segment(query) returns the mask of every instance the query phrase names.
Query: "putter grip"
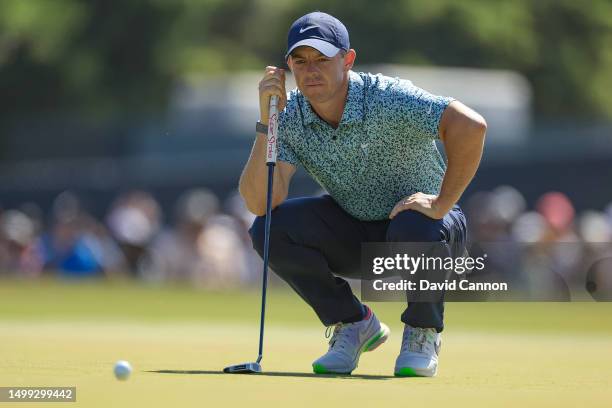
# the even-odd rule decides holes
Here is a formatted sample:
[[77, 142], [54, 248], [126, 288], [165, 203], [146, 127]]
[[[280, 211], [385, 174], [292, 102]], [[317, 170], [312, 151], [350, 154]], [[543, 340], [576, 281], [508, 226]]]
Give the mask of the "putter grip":
[[272, 96], [270, 99], [269, 119], [267, 140], [266, 159], [266, 163], [271, 164], [269, 163], [275, 164], [277, 157], [277, 142], [278, 120], [278, 96]]

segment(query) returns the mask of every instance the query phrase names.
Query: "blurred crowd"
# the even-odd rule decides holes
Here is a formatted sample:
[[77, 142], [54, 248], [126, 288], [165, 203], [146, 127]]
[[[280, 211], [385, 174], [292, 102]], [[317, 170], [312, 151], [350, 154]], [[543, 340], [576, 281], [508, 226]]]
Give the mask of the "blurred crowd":
[[578, 214], [570, 198], [561, 192], [548, 192], [539, 197], [532, 208], [528, 208], [525, 198], [518, 190], [509, 186], [501, 186], [491, 191], [479, 192], [471, 196], [466, 204], [472, 255], [487, 254], [487, 272], [505, 281], [521, 283], [528, 290], [539, 292], [533, 298], [563, 301], [574, 297], [576, 289], [587, 292], [597, 300], [612, 300], [612, 203], [602, 210], [588, 210]]
[[16, 209], [5, 209], [0, 212], [0, 274], [34, 277], [50, 274], [68, 278], [129, 276], [151, 282], [185, 282], [198, 286], [220, 288], [252, 283], [260, 274], [260, 259], [251, 246], [248, 229], [255, 217], [246, 210], [237, 192], [222, 203], [216, 195], [207, 189], [195, 189], [184, 192], [177, 200], [171, 214], [164, 215], [161, 206], [151, 193], [144, 191], [132, 191], [119, 195], [112, 203], [103, 219], [98, 219], [85, 209], [76, 195], [70, 192], [63, 192], [55, 199], [49, 214], [45, 214], [37, 205], [29, 202]]
[[[33, 203], [27, 203], [18, 208], [0, 209], [0, 275], [15, 275], [33, 277], [51, 274], [69, 278], [127, 276], [153, 282], [185, 282], [198, 286], [220, 288], [259, 283], [261, 260], [252, 248], [248, 230], [254, 218], [236, 192], [223, 202], [208, 189], [193, 189], [185, 192], [178, 198], [171, 213], [164, 215], [160, 204], [150, 192], [131, 191], [120, 195], [113, 201], [102, 219], [98, 219], [86, 210], [76, 195], [66, 191], [57, 196], [48, 215]], [[520, 192], [510, 186], [501, 186], [492, 191], [475, 193], [466, 200], [464, 207], [468, 220], [472, 254], [477, 255], [479, 250], [488, 254], [492, 269], [510, 279], [519, 271], [531, 277], [544, 275], [529, 273], [534, 268], [547, 269], [565, 283], [577, 282], [584, 286], [585, 279], [599, 282], [612, 271], [612, 203], [601, 211], [589, 210], [578, 215], [569, 197], [559, 192], [549, 192], [541, 196], [531, 209]]]

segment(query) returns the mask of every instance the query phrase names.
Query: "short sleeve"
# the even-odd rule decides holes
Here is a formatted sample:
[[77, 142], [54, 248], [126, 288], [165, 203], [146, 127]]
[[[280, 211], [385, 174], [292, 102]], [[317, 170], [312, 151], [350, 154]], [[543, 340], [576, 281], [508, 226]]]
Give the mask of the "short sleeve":
[[404, 121], [405, 125], [417, 131], [425, 137], [435, 139], [439, 139], [439, 124], [443, 113], [446, 108], [454, 99], [450, 97], [434, 95], [425, 90], [413, 85], [411, 81], [398, 79], [396, 78], [393, 84], [390, 88], [394, 101], [393, 105], [400, 120]]
[[295, 132], [294, 125], [285, 112], [281, 112], [279, 115], [279, 121], [277, 145], [277, 159], [286, 162], [295, 166], [298, 166], [299, 162], [295, 153], [290, 144], [293, 133]]

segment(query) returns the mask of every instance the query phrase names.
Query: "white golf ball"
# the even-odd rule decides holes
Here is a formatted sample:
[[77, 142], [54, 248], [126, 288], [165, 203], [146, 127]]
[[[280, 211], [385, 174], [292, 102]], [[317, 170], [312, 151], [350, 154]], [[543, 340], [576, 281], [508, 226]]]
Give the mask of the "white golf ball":
[[114, 373], [116, 378], [120, 380], [127, 380], [131, 373], [132, 369], [131, 365], [128, 361], [120, 360], [121, 361], [117, 361], [114, 367]]

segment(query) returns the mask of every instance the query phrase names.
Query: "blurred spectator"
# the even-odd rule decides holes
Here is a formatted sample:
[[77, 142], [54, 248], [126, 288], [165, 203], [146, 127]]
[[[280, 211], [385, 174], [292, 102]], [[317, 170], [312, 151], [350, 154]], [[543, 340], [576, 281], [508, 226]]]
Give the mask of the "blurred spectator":
[[479, 192], [475, 194], [469, 199], [467, 204], [468, 220], [470, 227], [469, 231], [473, 241], [507, 241], [512, 239], [511, 232], [511, 226], [525, 209], [526, 205], [525, 200], [521, 193], [512, 187], [508, 186], [501, 186], [490, 192]]
[[546, 221], [547, 228], [542, 241], [547, 244], [550, 255], [551, 264], [555, 272], [561, 275], [566, 282], [570, 282], [578, 273], [582, 259], [582, 247], [579, 236], [576, 231], [575, 214], [575, 210], [573, 205], [569, 198], [565, 194], [558, 192], [549, 192], [540, 197], [536, 204], [536, 208]]
[[587, 281], [586, 288], [594, 299], [601, 301], [612, 301], [612, 245], [610, 244], [612, 240], [612, 225], [606, 213], [594, 211], [586, 211], [579, 217], [579, 232], [583, 242], [583, 256], [581, 269], [582, 273], [577, 278], [575, 283]]
[[173, 229], [163, 232], [152, 244], [150, 250], [150, 263], [143, 272], [148, 280], [158, 280], [186, 281], [198, 286], [213, 287], [217, 288], [237, 286], [242, 282], [247, 268], [241, 238], [241, 223], [226, 215], [219, 215], [219, 199], [207, 189], [195, 189], [186, 192], [178, 199], [175, 208], [175, 223]]
[[512, 224], [525, 208], [525, 201], [522, 195], [514, 188], [507, 186], [501, 186], [490, 192], [478, 192], [471, 197], [466, 205], [467, 219], [470, 224], [468, 229], [469, 241], [473, 244], [467, 249], [472, 258], [487, 255], [487, 268], [472, 279], [489, 279], [493, 281], [503, 281], [509, 283], [516, 283], [520, 278], [520, 248], [517, 244], [512, 234]]
[[33, 224], [34, 228], [34, 235], [38, 236], [43, 233], [44, 225], [44, 212], [37, 203], [31, 202], [27, 202], [20, 206], [20, 210], [30, 219]]
[[587, 271], [585, 288], [596, 301], [612, 301], [612, 256], [607, 256], [596, 260], [589, 268]]
[[105, 254], [104, 247], [92, 232], [92, 225], [96, 224], [95, 220], [83, 210], [77, 196], [70, 192], [62, 192], [53, 203], [51, 227], [49, 232], [43, 234], [38, 243], [38, 247], [44, 261], [44, 269], [52, 271], [57, 271], [62, 277], [98, 277], [103, 275], [105, 270]]
[[232, 217], [227, 215], [216, 215], [209, 220], [198, 242], [198, 246], [203, 257], [208, 261], [210, 268], [207, 275], [199, 277], [199, 283], [212, 287], [232, 287], [249, 280], [249, 269], [248, 254], [241, 239], [240, 229], [242, 228], [240, 223]]
[[150, 193], [137, 190], [120, 195], [112, 205], [106, 219], [107, 223], [112, 235], [120, 247], [128, 269], [134, 276], [143, 268], [148, 256], [148, 247], [156, 237], [160, 229], [162, 215], [160, 206]]
[[547, 226], [546, 225], [546, 221], [543, 216], [538, 213], [533, 211], [529, 211], [519, 216], [515, 221], [512, 227], [512, 236], [515, 241], [522, 243], [539, 243], [545, 239]]
[[546, 241], [568, 241], [573, 242], [578, 239], [573, 229], [573, 225], [575, 214], [574, 208], [570, 200], [565, 194], [558, 192], [549, 192], [540, 197], [536, 204], [537, 211], [543, 216], [547, 223], [549, 228], [547, 227], [546, 236], [542, 238]]
[[36, 239], [36, 224], [24, 213], [17, 210], [7, 210], [0, 215], [0, 273], [7, 273], [12, 274], [19, 273], [25, 276], [36, 276], [40, 274], [43, 266], [43, 262], [42, 258], [36, 249], [35, 241]]
[[526, 244], [522, 251], [522, 258], [521, 271], [534, 300], [538, 299], [563, 301], [569, 300], [571, 296], [569, 284], [577, 275], [581, 262], [582, 250], [578, 237], [574, 230], [574, 223], [575, 211], [573, 205], [567, 196], [558, 192], [550, 192], [541, 196], [537, 201], [536, 206], [537, 212], [530, 212], [523, 215], [518, 218], [513, 228], [515, 239]]
[[176, 201], [174, 212], [174, 223], [173, 227], [160, 233], [158, 237], [151, 244], [149, 254], [149, 261], [146, 268], [141, 269], [142, 276], [149, 281], [186, 281], [190, 282], [197, 281], [198, 276], [206, 275], [210, 267], [198, 247], [198, 243], [204, 228], [209, 218], [217, 212], [219, 206], [217, 196], [205, 189], [195, 189], [186, 192]]
[[[228, 213], [234, 217], [239, 223], [236, 231], [240, 238], [241, 243], [245, 256], [245, 260], [246, 264], [245, 269], [246, 271], [243, 280], [248, 283], [259, 283], [263, 266], [263, 262], [260, 256], [253, 248], [251, 239], [248, 232], [256, 216], [247, 209], [244, 201], [238, 191], [234, 191], [228, 198], [225, 205]], [[270, 277], [271, 280], [277, 280], [276, 275], [272, 274]]]

